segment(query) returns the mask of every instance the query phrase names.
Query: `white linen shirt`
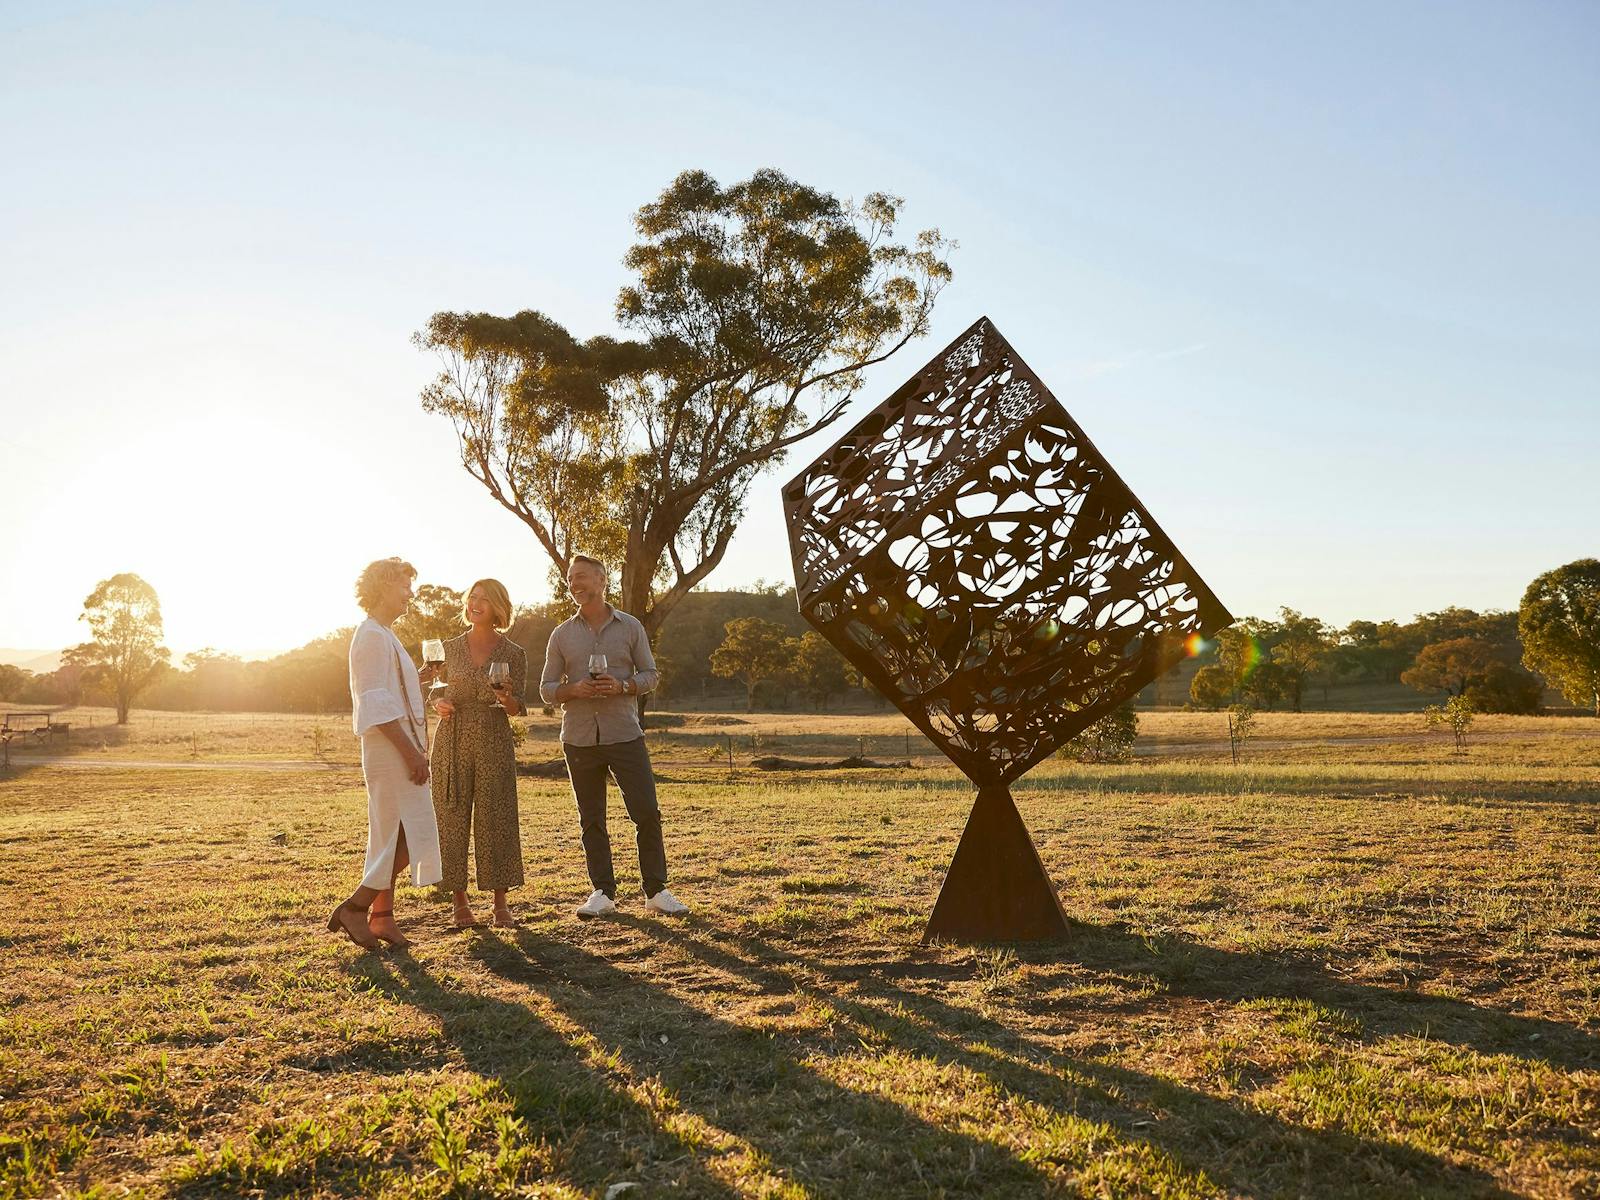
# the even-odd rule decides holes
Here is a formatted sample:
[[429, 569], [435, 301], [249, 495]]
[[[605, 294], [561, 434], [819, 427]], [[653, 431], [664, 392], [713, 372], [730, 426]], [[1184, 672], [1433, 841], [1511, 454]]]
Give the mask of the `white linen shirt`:
[[398, 639], [389, 628], [369, 617], [358, 626], [353, 634], [349, 656], [353, 730], [358, 737], [375, 727], [398, 719], [410, 726], [413, 742], [420, 746], [426, 744], [423, 722], [424, 704], [418, 673]]

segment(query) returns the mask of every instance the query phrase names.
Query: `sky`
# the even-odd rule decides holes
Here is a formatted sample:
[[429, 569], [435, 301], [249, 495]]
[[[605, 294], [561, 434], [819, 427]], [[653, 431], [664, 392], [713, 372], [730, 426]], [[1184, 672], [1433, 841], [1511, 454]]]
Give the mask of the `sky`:
[[530, 532], [461, 470], [451, 428], [418, 402], [433, 365], [409, 340], [435, 310], [544, 311], [581, 337], [610, 331], [634, 211], [691, 166], [729, 183], [768, 165], [845, 198], [879, 190], [905, 197], [901, 234], [935, 225], [960, 245], [929, 336], [869, 373], [852, 415], [764, 477], [713, 588], [792, 579], [779, 486], [977, 317], [987, 314], [1065, 405], [1227, 605], [1240, 616], [1292, 607], [1338, 624], [1458, 606], [1512, 609], [1535, 574], [1597, 551], [1600, 393], [1600, 6], [1586, 3], [1065, 4], [551, 5], [1, 3], [0, 7], [0, 499], [0, 647], [57, 648], [85, 639], [81, 602], [101, 578], [133, 570], [160, 592], [169, 646], [267, 655], [357, 621], [352, 580], [368, 560], [399, 553], [432, 584], [500, 577], [518, 602], [547, 598], [549, 565]]

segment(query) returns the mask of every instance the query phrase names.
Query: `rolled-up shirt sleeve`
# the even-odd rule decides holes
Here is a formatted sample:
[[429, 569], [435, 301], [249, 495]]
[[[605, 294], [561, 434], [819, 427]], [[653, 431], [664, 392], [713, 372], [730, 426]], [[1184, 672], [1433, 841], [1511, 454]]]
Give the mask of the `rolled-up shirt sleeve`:
[[565, 681], [565, 667], [564, 658], [558, 645], [559, 626], [552, 633], [547, 643], [547, 647], [539, 691], [541, 699], [545, 705], [553, 705], [557, 703], [556, 692]]
[[630, 648], [635, 669], [633, 679], [637, 691], [640, 695], [653, 691], [659, 683], [659, 673], [647, 635], [641, 623], [635, 622], [632, 629], [632, 644]]
[[393, 687], [392, 648], [385, 639], [375, 636], [370, 629], [359, 629], [353, 639], [350, 650], [350, 675], [354, 732], [359, 736], [371, 728], [399, 719], [404, 716], [400, 699]]

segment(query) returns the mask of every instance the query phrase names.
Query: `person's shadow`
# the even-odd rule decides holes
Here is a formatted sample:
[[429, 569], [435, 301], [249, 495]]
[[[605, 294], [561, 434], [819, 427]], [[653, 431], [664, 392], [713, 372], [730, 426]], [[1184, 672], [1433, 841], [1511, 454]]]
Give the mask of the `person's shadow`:
[[[538, 993], [554, 1007], [562, 1023], [582, 1031], [627, 1079], [655, 1081], [669, 1099], [667, 1106], [727, 1140], [701, 1147], [712, 1158], [731, 1155], [755, 1167], [756, 1179], [745, 1179], [742, 1191], [781, 1191], [786, 1184], [820, 1196], [925, 1196], [939, 1193], [1032, 1196], [1048, 1190], [1048, 1172], [994, 1141], [928, 1121], [869, 1080], [841, 1082], [822, 1072], [795, 1038], [765, 1027], [748, 1027], [726, 1012], [712, 1010], [728, 997], [707, 991], [707, 1008], [650, 981], [635, 953], [628, 954], [629, 970], [601, 956], [523, 928], [512, 943], [486, 937], [473, 943], [472, 953], [495, 976]], [[759, 989], [743, 988], [751, 1000], [760, 1001]]]
[[[794, 1186], [819, 1195], [922, 1196], [938, 1193], [1032, 1196], [1047, 1190], [1048, 1173], [994, 1142], [925, 1121], [894, 1098], [832, 1081], [809, 1064], [795, 1041], [703, 1010], [596, 955], [522, 929], [513, 943], [490, 937], [475, 939], [469, 950], [494, 976], [537, 995], [533, 1004], [452, 988], [407, 956], [361, 959], [351, 965], [376, 992], [431, 1013], [471, 1071], [504, 1084], [530, 1133], [559, 1147], [565, 1181], [590, 1190], [625, 1178], [686, 1196], [733, 1196]], [[418, 1060], [398, 1050], [392, 1062], [318, 1062], [317, 1069], [404, 1070]], [[642, 1086], [664, 1092], [653, 1111], [631, 1093]], [[537, 1012], [541, 1000], [553, 1006], [554, 1021]]]
[[[638, 1179], [641, 1151], [648, 1160], [671, 1162], [679, 1195], [733, 1198], [743, 1193], [710, 1170], [697, 1145], [664, 1128], [646, 1105], [631, 1095], [620, 1078], [597, 1063], [579, 1042], [553, 1028], [526, 1004], [459, 988], [435, 976], [408, 954], [353, 958], [347, 967], [373, 991], [397, 1003], [410, 1005], [437, 1018], [446, 1042], [473, 1073], [503, 1086], [531, 1144], [550, 1145], [557, 1177], [575, 1187], [596, 1193], [611, 1183]], [[369, 1046], [296, 1064], [319, 1074], [348, 1070], [397, 1075], [449, 1066], [450, 1052], [440, 1053], [437, 1037], [401, 1043], [388, 1039], [380, 1052]], [[548, 984], [560, 981], [524, 961], [524, 974]]]

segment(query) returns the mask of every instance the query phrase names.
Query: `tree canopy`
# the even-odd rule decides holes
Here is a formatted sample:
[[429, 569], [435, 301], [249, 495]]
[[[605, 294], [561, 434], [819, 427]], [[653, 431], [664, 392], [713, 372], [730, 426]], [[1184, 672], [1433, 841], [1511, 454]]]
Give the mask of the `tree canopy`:
[[126, 724], [133, 699], [166, 669], [171, 652], [162, 645], [163, 627], [158, 596], [154, 588], [135, 573], [122, 573], [101, 581], [85, 600], [81, 619], [88, 624], [94, 639], [68, 650], [63, 661], [82, 670], [85, 683], [104, 682], [115, 697], [118, 724]]
[[1481, 638], [1458, 637], [1427, 645], [1418, 655], [1413, 666], [1401, 675], [1402, 682], [1420, 691], [1443, 691], [1447, 697], [1464, 695], [1468, 687], [1485, 676], [1498, 659], [1494, 646]]
[[468, 627], [463, 615], [463, 592], [442, 585], [422, 584], [416, 587], [408, 609], [394, 622], [393, 631], [407, 649], [420, 658], [422, 642], [426, 639], [443, 639], [457, 636]]
[[1526, 589], [1518, 614], [1518, 631], [1523, 647], [1523, 664], [1544, 676], [1574, 704], [1593, 704], [1595, 715], [1600, 718], [1600, 559], [1581, 559], [1540, 575]]
[[1477, 711], [1527, 713], [1539, 711], [1542, 689], [1536, 680], [1515, 666], [1505, 648], [1480, 637], [1458, 637], [1427, 645], [1418, 654], [1413, 666], [1401, 675], [1402, 682], [1420, 691], [1443, 691], [1446, 696], [1467, 699]]
[[629, 338], [578, 338], [546, 314], [436, 313], [413, 341], [439, 358], [442, 370], [423, 392], [423, 408], [451, 419], [465, 469], [530, 528], [560, 575], [577, 552], [596, 554], [619, 567], [619, 600], [654, 636], [668, 612], [721, 562], [742, 516], [751, 483], [795, 442], [837, 421], [861, 382], [861, 373], [926, 332], [936, 298], [952, 276], [946, 257], [953, 244], [931, 229], [904, 245], [893, 236], [903, 201], [878, 192], [850, 204], [769, 168], [725, 188], [704, 171], [686, 171], [634, 216], [638, 239], [623, 259], [636, 278], [619, 292], [615, 317]]
[[745, 684], [747, 691], [747, 711], [753, 709], [757, 686], [764, 680], [775, 678], [791, 670], [795, 651], [787, 631], [782, 625], [756, 617], [743, 617], [727, 622], [725, 639], [712, 654], [709, 664], [713, 673], [724, 678], [737, 678]]

